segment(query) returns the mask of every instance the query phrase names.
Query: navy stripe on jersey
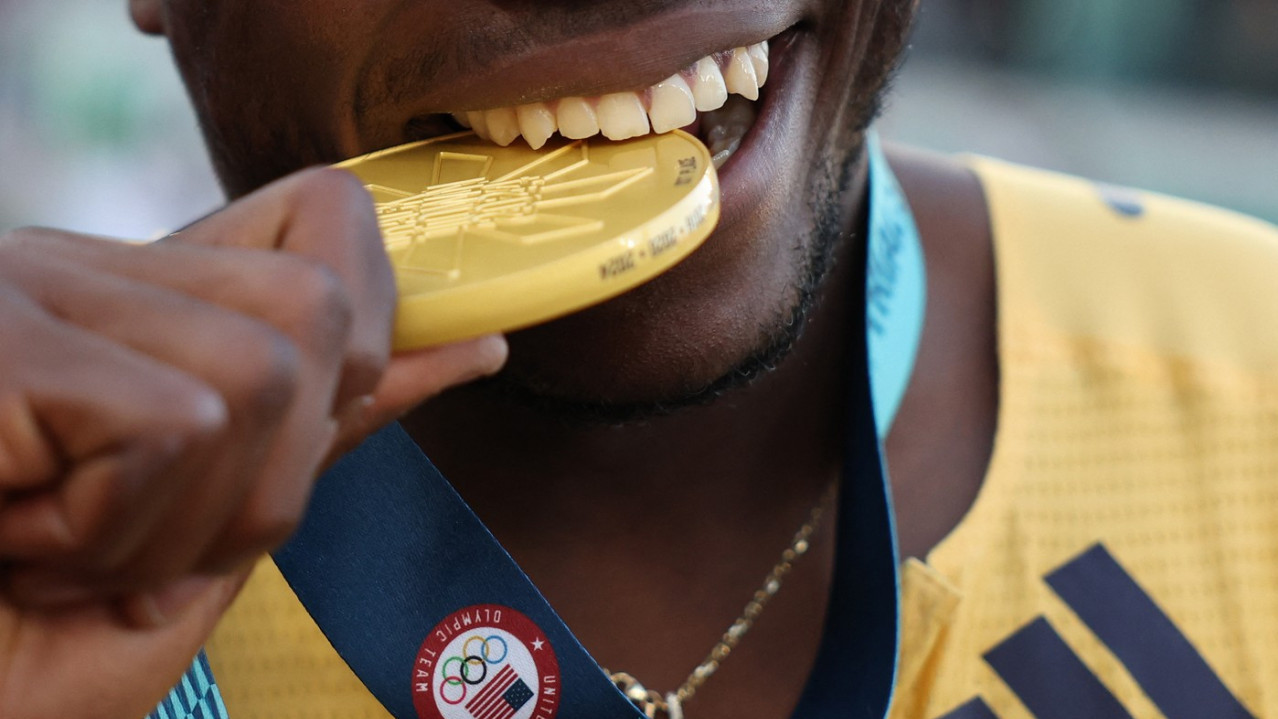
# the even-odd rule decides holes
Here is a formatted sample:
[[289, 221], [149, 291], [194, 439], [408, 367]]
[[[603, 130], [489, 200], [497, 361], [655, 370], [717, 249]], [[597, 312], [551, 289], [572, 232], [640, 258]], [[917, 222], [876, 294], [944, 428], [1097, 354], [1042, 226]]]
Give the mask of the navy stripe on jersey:
[[939, 719], [999, 719], [982, 699], [978, 697], [964, 704]]
[[1038, 618], [1018, 631], [985, 655], [985, 659], [1037, 719], [1132, 719], [1130, 715], [1111, 693], [1074, 653], [1045, 618]]
[[1133, 677], [1167, 719], [1253, 719], [1253, 715], [1247, 711], [1170, 619], [1103, 546], [1097, 545], [1046, 577], [1046, 581], [1126, 667]]

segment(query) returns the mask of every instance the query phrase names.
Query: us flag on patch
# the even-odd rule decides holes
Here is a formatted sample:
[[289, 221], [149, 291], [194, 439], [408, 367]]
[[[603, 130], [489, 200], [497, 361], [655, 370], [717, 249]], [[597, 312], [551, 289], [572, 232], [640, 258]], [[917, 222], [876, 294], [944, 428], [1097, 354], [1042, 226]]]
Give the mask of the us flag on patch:
[[474, 719], [509, 719], [533, 697], [532, 691], [507, 663], [481, 691], [466, 704], [466, 709]]
[[460, 609], [441, 620], [422, 642], [411, 676], [414, 708], [418, 719], [556, 719], [563, 689], [557, 658], [549, 638], [532, 620], [517, 610], [503, 605], [479, 604]]

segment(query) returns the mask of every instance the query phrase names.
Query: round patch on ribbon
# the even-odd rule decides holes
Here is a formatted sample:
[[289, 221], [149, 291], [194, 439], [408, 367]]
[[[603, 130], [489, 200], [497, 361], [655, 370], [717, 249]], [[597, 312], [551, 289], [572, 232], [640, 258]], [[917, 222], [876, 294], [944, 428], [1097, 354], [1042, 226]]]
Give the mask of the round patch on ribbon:
[[556, 716], [560, 700], [560, 678], [557, 658], [544, 632], [524, 614], [505, 606], [485, 604], [460, 609], [441, 621], [424, 640], [418, 653], [412, 683], [414, 704], [420, 719], [552, 719]]

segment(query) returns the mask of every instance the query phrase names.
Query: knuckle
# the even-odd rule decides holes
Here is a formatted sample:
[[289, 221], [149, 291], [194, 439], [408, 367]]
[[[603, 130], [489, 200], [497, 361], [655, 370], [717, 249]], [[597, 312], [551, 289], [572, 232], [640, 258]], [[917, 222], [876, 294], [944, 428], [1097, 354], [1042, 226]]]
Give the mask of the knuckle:
[[286, 505], [259, 502], [253, 506], [246, 515], [240, 538], [246, 554], [254, 554], [265, 551], [269, 551], [285, 543], [299, 528], [302, 516], [300, 511], [294, 511]]
[[362, 182], [353, 174], [344, 170], [326, 167], [308, 169], [303, 172], [300, 181], [308, 201], [332, 211], [340, 212], [357, 209], [361, 211], [372, 206], [372, 199]]
[[160, 467], [169, 465], [192, 449], [212, 443], [225, 434], [230, 424], [230, 409], [221, 394], [201, 384], [192, 381], [185, 386], [169, 392], [153, 410], [156, 414], [144, 437], [139, 437], [136, 442]]
[[326, 265], [316, 262], [307, 262], [298, 260], [282, 279], [282, 290], [289, 299], [284, 307], [283, 329], [290, 335], [312, 346], [326, 346], [343, 342], [349, 332], [353, 319], [353, 310], [350, 298], [339, 275]]
[[368, 241], [368, 247], [381, 245], [373, 240], [381, 236], [373, 197], [360, 179], [348, 171], [335, 168], [314, 168], [306, 172], [301, 182], [304, 192], [298, 201], [303, 204], [306, 213], [325, 217], [332, 227], [340, 228], [344, 236]]
[[17, 387], [6, 387], [6, 382], [0, 377], [0, 490], [33, 487], [55, 480], [60, 467], [60, 461], [45, 432], [25, 398]]
[[350, 391], [360, 394], [371, 394], [377, 387], [389, 364], [389, 353], [369, 351], [355, 351], [347, 356], [344, 371], [344, 379], [349, 385]]
[[228, 368], [229, 377], [223, 380], [222, 392], [226, 402], [234, 412], [248, 412], [256, 416], [282, 414], [297, 395], [302, 363], [297, 348], [287, 337], [266, 326], [254, 326], [243, 331], [243, 335], [234, 341], [235, 353], [233, 365]]
[[355, 351], [345, 357], [339, 374], [337, 391], [334, 397], [334, 409], [340, 412], [348, 408], [350, 402], [360, 398], [369, 398], [375, 394], [384, 374], [386, 365], [373, 355]]

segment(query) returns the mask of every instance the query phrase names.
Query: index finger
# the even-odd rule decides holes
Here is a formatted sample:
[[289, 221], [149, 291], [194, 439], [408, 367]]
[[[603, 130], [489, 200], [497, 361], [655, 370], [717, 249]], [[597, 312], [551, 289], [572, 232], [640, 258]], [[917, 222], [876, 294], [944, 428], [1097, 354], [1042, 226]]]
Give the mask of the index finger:
[[356, 177], [342, 170], [321, 168], [303, 171], [273, 183], [164, 240], [172, 243], [283, 251], [319, 261], [334, 271], [350, 296], [353, 312], [346, 371], [357, 376], [342, 376], [338, 397], [349, 401], [347, 387], [374, 387], [389, 357], [397, 296], [393, 273], [379, 230], [373, 200]]

